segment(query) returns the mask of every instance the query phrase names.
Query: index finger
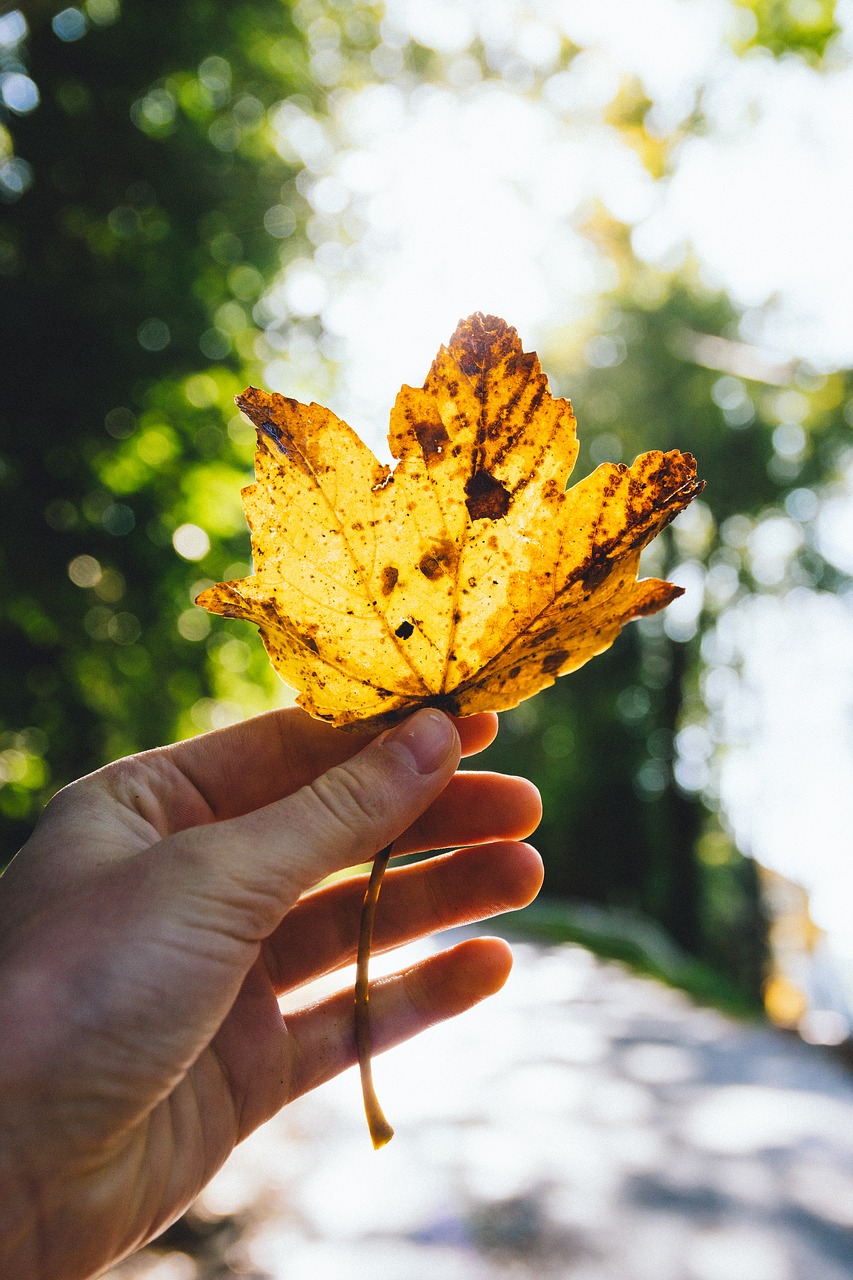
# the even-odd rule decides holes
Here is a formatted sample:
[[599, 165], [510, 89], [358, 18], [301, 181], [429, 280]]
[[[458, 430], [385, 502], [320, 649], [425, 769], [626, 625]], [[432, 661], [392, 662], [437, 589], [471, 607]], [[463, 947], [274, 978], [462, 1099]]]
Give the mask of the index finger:
[[[224, 729], [216, 730], [149, 754], [148, 761], [156, 766], [157, 756], [184, 775], [205, 800], [215, 820], [241, 816], [289, 795], [362, 749], [369, 739], [365, 735], [339, 730], [313, 718], [299, 708], [293, 707], [265, 713]], [[463, 755], [471, 755], [487, 747], [497, 734], [497, 714], [489, 712], [462, 718], [452, 717], [460, 737]]]

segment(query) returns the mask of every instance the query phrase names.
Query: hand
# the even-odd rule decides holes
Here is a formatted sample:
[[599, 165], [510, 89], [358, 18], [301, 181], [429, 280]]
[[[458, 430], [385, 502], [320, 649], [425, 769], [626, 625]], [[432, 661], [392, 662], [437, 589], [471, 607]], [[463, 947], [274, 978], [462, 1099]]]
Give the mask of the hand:
[[[276, 997], [354, 960], [364, 877], [316, 887], [327, 875], [369, 860], [393, 838], [400, 853], [464, 844], [477, 846], [388, 872], [380, 903], [373, 950], [386, 950], [436, 930], [524, 905], [539, 891], [542, 864], [531, 847], [513, 842], [531, 831], [540, 817], [538, 795], [525, 780], [456, 770], [460, 756], [480, 750], [495, 736], [497, 717], [484, 714], [457, 721], [426, 710], [369, 744], [289, 709], [113, 764], [59, 792], [0, 884], [0, 1273], [21, 1280], [85, 1280], [149, 1240], [183, 1212], [240, 1140], [289, 1102], [354, 1062], [352, 989], [282, 1018]], [[511, 965], [507, 946], [497, 939], [476, 938], [375, 984], [370, 1003], [374, 1045], [380, 1051], [476, 1003], [502, 986]]]

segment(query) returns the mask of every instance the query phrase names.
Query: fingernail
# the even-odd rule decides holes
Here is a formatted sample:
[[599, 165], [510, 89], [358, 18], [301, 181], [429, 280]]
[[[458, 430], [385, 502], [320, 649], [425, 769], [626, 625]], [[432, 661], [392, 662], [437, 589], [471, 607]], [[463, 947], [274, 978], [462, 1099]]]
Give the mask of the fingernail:
[[427, 708], [417, 712], [405, 722], [388, 733], [382, 742], [385, 746], [395, 751], [402, 760], [417, 773], [424, 775], [434, 772], [446, 759], [454, 743], [456, 732], [452, 722], [440, 711]]

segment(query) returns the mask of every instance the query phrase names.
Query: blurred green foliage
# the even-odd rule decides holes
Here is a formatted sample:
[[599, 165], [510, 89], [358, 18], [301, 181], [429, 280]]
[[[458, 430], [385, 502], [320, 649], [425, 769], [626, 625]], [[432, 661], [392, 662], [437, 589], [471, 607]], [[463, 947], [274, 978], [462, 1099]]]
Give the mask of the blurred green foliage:
[[[7, 14], [1, 67], [35, 86], [40, 102], [0, 116], [0, 335], [4, 380], [0, 411], [0, 500], [3, 522], [0, 634], [0, 814], [5, 820], [0, 866], [24, 839], [41, 806], [58, 786], [114, 757], [221, 724], [285, 700], [252, 627], [202, 614], [192, 601], [203, 586], [246, 573], [250, 550], [238, 494], [251, 472], [252, 434], [232, 399], [296, 333], [264, 300], [282, 266], [322, 245], [325, 230], [304, 194], [304, 155], [324, 143], [317, 125], [333, 86], [399, 73], [409, 86], [445, 75], [443, 56], [416, 43], [381, 49], [379, 9], [311, 0], [157, 3], [88, 0], [80, 9], [33, 8], [32, 29]], [[748, 592], [837, 586], [811, 535], [819, 494], [839, 469], [850, 432], [850, 382], [845, 374], [818, 377], [803, 366], [773, 367], [742, 336], [739, 316], [726, 298], [709, 294], [688, 269], [671, 278], [642, 267], [632, 257], [625, 228], [593, 217], [588, 229], [621, 274], [582, 343], [574, 331], [556, 335], [541, 356], [558, 392], [573, 396], [580, 421], [582, 451], [576, 474], [657, 446], [695, 451], [709, 488], [647, 557], [646, 571], [685, 579], [690, 608], [631, 625], [608, 653], [504, 718], [503, 732], [484, 763], [532, 776], [544, 793], [545, 818], [537, 839], [546, 855], [549, 893], [606, 905], [618, 919], [654, 919], [692, 960], [680, 972], [704, 975], [708, 965], [748, 999], [758, 998], [764, 957], [764, 930], [755, 867], [733, 845], [716, 812], [712, 774], [725, 737], [714, 717], [717, 619]], [[835, 5], [791, 6], [749, 2], [756, 28], [744, 43], [819, 59], [831, 47]], [[648, 101], [637, 86], [623, 84], [608, 115], [656, 178], [671, 167], [672, 141], [644, 128]], [[297, 334], [316, 350], [319, 399], [324, 337], [319, 320], [302, 321]], [[282, 109], [304, 145], [299, 159], [273, 126]]]
[[776, 57], [788, 54], [798, 55], [819, 66], [839, 30], [836, 18], [836, 0], [734, 0], [747, 19], [737, 45], [740, 52], [755, 48], [766, 49]]
[[534, 939], [548, 944], [573, 943], [584, 947], [605, 958], [618, 961], [634, 970], [686, 992], [700, 1003], [712, 1005], [736, 1017], [754, 1017], [759, 1008], [754, 989], [719, 966], [698, 959], [673, 942], [665, 930], [648, 916], [628, 908], [601, 905], [587, 901], [542, 897], [522, 911], [505, 913], [491, 926], [508, 938]]
[[3, 517], [3, 716], [1, 748], [14, 752], [0, 808], [10, 823], [3, 852], [7, 857], [54, 787], [110, 758], [210, 726], [211, 720], [268, 706], [276, 688], [264, 657], [239, 627], [220, 630], [191, 603], [200, 584], [246, 571], [250, 551], [238, 493], [251, 468], [252, 437], [232, 403], [255, 367], [253, 305], [284, 254], [299, 252], [305, 219], [294, 173], [274, 150], [268, 111], [295, 93], [310, 107], [314, 91], [304, 39], [279, 0], [223, 6], [194, 0], [181, 5], [88, 5], [85, 35], [65, 39], [45, 21], [32, 31], [25, 56], [42, 98], [37, 110], [10, 121], [17, 153], [32, 170], [32, 187], [4, 209], [0, 228], [0, 347], [7, 376], [0, 411], [0, 477]]

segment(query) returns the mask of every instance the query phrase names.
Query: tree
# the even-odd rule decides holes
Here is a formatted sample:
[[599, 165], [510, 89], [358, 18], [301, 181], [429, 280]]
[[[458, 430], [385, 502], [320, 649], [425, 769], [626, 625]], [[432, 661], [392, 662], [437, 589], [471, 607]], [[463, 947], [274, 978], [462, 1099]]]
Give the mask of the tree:
[[[651, 548], [644, 570], [682, 582], [688, 594], [666, 613], [629, 626], [609, 651], [507, 717], [507, 731], [492, 750], [492, 763], [507, 769], [520, 757], [545, 796], [545, 816], [537, 838], [547, 860], [549, 892], [634, 909], [659, 922], [682, 947], [729, 975], [742, 989], [757, 995], [761, 986], [764, 944], [759, 888], [754, 864], [740, 854], [719, 821], [713, 761], [725, 738], [712, 706], [714, 627], [722, 613], [749, 592], [837, 588], [840, 575], [819, 555], [811, 525], [818, 508], [817, 490], [831, 482], [844, 456], [849, 375], [818, 376], [805, 365], [780, 367], [739, 337], [739, 314], [725, 297], [712, 295], [687, 273], [670, 277], [643, 267], [631, 256], [624, 230], [604, 222], [596, 231], [611, 238], [611, 255], [622, 264], [622, 284], [604, 304], [580, 365], [573, 346], [560, 383], [572, 389], [582, 444], [577, 476], [602, 461], [629, 461], [644, 448], [679, 448], [696, 454], [708, 488]], [[773, 534], [778, 551], [762, 552], [762, 529]]]
[[296, 169], [277, 154], [270, 113], [289, 94], [308, 106], [315, 95], [304, 38], [279, 0], [220, 6], [201, 0], [177, 6], [92, 2], [84, 10], [68, 10], [11, 50], [20, 69], [25, 55], [42, 101], [32, 112], [6, 112], [6, 150], [13, 130], [17, 167], [10, 170], [0, 234], [0, 340], [6, 381], [0, 412], [0, 481], [4, 521], [2, 641], [4, 778], [0, 806], [10, 825], [2, 853], [10, 856], [45, 797], [61, 783], [114, 757], [197, 729], [213, 696], [238, 690], [248, 708], [269, 702], [272, 687], [262, 657], [228, 632], [208, 638], [206, 620], [191, 608], [195, 582], [211, 580], [249, 554], [238, 494], [251, 460], [251, 434], [236, 418], [232, 399], [256, 364], [254, 306], [283, 254], [294, 253], [303, 239], [304, 205], [294, 184]]

